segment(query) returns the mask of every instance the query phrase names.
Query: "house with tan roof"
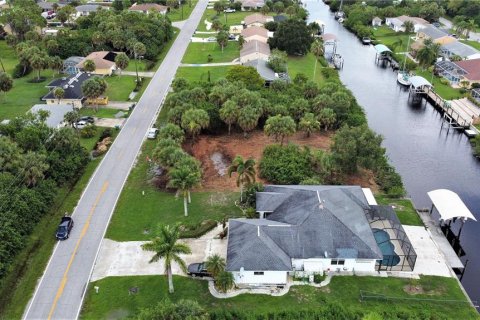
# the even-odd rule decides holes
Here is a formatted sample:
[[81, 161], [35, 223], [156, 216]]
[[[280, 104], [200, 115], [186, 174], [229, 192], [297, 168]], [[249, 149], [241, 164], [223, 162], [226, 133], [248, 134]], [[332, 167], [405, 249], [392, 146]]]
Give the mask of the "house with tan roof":
[[152, 11], [154, 11], [161, 14], [165, 14], [169, 11], [169, 7], [161, 5], [154, 3], [147, 3], [139, 4], [135, 3], [127, 10], [135, 12], [139, 12], [147, 14]]
[[111, 75], [116, 68], [115, 58], [118, 53], [110, 51], [100, 51], [96, 52], [92, 52], [80, 62], [77, 66], [78, 68], [83, 69], [84, 65], [87, 60], [92, 60], [95, 65], [95, 70], [91, 73], [102, 75]]
[[262, 7], [266, 5], [265, 0], [240, 0], [242, 10], [246, 11], [250, 10], [254, 10], [262, 8]]
[[256, 13], [245, 17], [244, 22], [244, 26], [249, 27], [254, 26], [263, 27], [265, 23], [272, 21], [274, 21], [274, 19], [272, 16], [268, 16]]
[[260, 59], [267, 60], [270, 55], [270, 48], [268, 44], [257, 40], [252, 40], [245, 43], [242, 48], [240, 52], [240, 61], [242, 64], [252, 60]]
[[425, 28], [428, 24], [429, 26], [429, 22], [421, 18], [417, 17], [412, 17], [404, 15], [401, 16], [386, 18], [385, 20], [385, 24], [391, 28], [396, 32], [405, 32], [405, 28], [404, 24], [407, 20], [408, 21], [412, 22], [414, 26], [414, 32], [418, 32], [419, 30]]
[[242, 30], [241, 34], [247, 43], [248, 42], [253, 40], [257, 40], [262, 42], [267, 43], [268, 37], [269, 37], [268, 32], [268, 30], [262, 27], [254, 26], [253, 26]]

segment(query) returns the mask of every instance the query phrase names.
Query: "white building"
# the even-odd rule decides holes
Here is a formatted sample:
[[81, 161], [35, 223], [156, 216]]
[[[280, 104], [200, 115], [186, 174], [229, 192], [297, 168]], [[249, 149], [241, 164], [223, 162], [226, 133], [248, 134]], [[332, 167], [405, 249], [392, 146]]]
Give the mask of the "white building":
[[405, 28], [404, 23], [407, 21], [413, 22], [412, 23], [414, 27], [414, 32], [418, 32], [420, 29], [424, 28], [428, 25], [429, 25], [428, 21], [418, 17], [413, 17], [402, 15], [403, 16], [387, 18], [385, 20], [385, 24], [391, 28], [396, 32], [405, 32]]
[[30, 112], [35, 114], [41, 111], [45, 111], [49, 112], [49, 117], [45, 120], [48, 127], [57, 129], [65, 126], [64, 118], [65, 114], [69, 112], [74, 110], [72, 105], [64, 104], [35, 104], [30, 110]]
[[273, 286], [287, 284], [288, 275], [297, 272], [309, 274], [322, 273], [327, 271], [344, 272], [376, 272], [377, 263], [385, 258], [378, 245], [366, 216], [370, 206], [361, 188], [357, 186], [265, 186], [265, 192], [257, 192], [256, 209], [261, 219], [230, 219], [229, 224], [227, 259], [227, 270], [233, 273], [236, 286]]

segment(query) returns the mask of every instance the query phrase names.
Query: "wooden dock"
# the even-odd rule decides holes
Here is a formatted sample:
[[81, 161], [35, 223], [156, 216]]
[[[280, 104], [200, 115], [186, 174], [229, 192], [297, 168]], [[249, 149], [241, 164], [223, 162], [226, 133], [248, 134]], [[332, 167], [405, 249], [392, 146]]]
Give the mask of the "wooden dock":
[[424, 93], [426, 94], [429, 99], [433, 102], [433, 105], [443, 113], [443, 117], [454, 127], [461, 128], [470, 128], [474, 120], [480, 118], [480, 109], [465, 98], [456, 100], [448, 101], [439, 96], [434, 90], [429, 89], [425, 89]]

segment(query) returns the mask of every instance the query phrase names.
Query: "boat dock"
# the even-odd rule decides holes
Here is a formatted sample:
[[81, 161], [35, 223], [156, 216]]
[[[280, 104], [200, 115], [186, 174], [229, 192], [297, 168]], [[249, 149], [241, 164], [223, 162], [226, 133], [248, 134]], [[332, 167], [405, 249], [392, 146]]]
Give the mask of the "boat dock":
[[480, 117], [480, 109], [472, 103], [466, 98], [448, 101], [439, 96], [435, 91], [430, 89], [425, 91], [428, 98], [432, 101], [434, 106], [442, 111], [445, 119], [452, 125], [463, 128], [468, 128], [472, 125], [474, 121]]

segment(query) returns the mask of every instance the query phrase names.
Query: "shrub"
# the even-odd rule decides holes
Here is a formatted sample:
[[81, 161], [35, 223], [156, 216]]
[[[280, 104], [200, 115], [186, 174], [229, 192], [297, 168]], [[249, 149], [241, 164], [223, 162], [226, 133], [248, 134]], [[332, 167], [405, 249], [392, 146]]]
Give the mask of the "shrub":
[[105, 128], [102, 132], [98, 141], [101, 141], [108, 137], [111, 137], [112, 135], [112, 128]]
[[145, 62], [145, 68], [147, 71], [153, 69], [155, 65], [155, 62], [150, 60], [144, 60]]
[[97, 132], [97, 127], [94, 125], [89, 125], [80, 130], [80, 134], [82, 138], [90, 138], [94, 137]]
[[314, 174], [311, 168], [310, 162], [311, 156], [309, 148], [301, 148], [296, 145], [291, 144], [286, 146], [272, 145], [266, 147], [259, 165], [260, 172], [260, 176], [272, 183], [279, 184], [297, 184]]
[[25, 67], [25, 66], [19, 63], [14, 68], [12, 72], [12, 76], [15, 80], [16, 79], [20, 78], [29, 74], [32, 70], [30, 66]]
[[205, 220], [196, 224], [184, 225], [182, 225], [182, 229], [183, 229], [180, 233], [180, 238], [196, 238], [200, 237], [213, 229], [217, 226], [217, 221], [213, 220]]

